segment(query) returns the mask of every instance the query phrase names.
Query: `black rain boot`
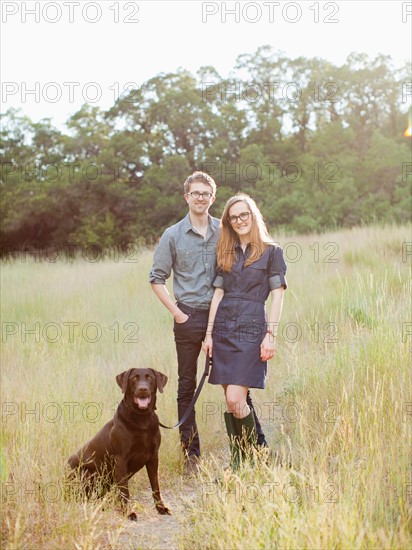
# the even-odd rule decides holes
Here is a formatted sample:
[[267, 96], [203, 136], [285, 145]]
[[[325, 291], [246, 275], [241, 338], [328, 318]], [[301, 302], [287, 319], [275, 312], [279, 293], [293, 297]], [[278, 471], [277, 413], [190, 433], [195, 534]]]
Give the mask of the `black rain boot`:
[[257, 446], [260, 447], [268, 447], [268, 445], [263, 431], [252, 401], [250, 392], [248, 389], [247, 395], [246, 402], [250, 409], [252, 410], [255, 422], [257, 434]]
[[240, 442], [240, 438], [238, 434], [233, 413], [225, 412], [224, 415], [226, 427], [227, 432], [229, 437], [230, 447], [231, 460], [230, 464], [232, 471], [237, 471], [239, 468], [241, 460]]
[[252, 459], [253, 455], [253, 449], [256, 445], [257, 435], [255, 422], [253, 413], [254, 412], [250, 411], [249, 415], [241, 419], [233, 417], [236, 428], [236, 432], [240, 438], [240, 445], [241, 457], [245, 459]]

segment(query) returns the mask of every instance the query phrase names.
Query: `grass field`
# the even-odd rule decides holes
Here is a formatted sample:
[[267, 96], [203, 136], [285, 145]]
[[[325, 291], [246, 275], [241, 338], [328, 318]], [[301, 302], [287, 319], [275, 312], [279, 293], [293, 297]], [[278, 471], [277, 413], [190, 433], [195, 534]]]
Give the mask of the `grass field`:
[[[277, 237], [288, 261], [288, 281], [276, 358], [270, 363], [267, 389], [253, 391], [253, 397], [270, 446], [287, 459], [289, 467], [271, 466], [247, 467], [235, 477], [224, 470], [228, 445], [223, 422], [222, 389], [206, 384], [196, 408], [204, 461], [200, 477], [190, 485], [193, 497], [178, 518], [180, 523], [168, 548], [352, 548], [410, 548], [412, 513], [411, 443], [412, 398], [410, 361], [412, 340], [410, 279], [412, 243], [410, 227], [360, 227], [322, 235]], [[144, 539], [139, 539], [139, 527], [160, 529], [168, 520], [156, 515], [145, 470], [131, 480], [131, 493], [138, 501], [139, 521], [131, 526], [118, 512], [111, 494], [105, 502], [82, 503], [65, 497], [64, 466], [68, 456], [96, 432], [109, 419], [122, 396], [114, 375], [133, 367], [151, 367], [168, 374], [169, 382], [157, 402], [157, 412], [164, 424], [176, 421], [176, 363], [171, 317], [151, 291], [147, 278], [153, 253], [143, 249], [128, 260], [110, 257], [94, 263], [80, 258], [75, 261], [37, 262], [28, 256], [1, 263], [2, 314], [2, 434], [1, 438], [2, 526], [2, 548], [146, 548]], [[161, 488], [170, 498], [188, 490], [183, 479], [177, 431], [163, 431], [160, 458]], [[174, 508], [166, 496], [165, 504]]]

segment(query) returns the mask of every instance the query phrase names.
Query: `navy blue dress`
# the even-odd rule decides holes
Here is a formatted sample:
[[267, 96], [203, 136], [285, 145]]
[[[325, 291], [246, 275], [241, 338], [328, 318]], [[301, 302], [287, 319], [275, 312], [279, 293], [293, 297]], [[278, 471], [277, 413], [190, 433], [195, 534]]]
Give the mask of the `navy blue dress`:
[[250, 266], [243, 266], [251, 251], [248, 244], [244, 254], [239, 243], [236, 247], [236, 258], [231, 273], [219, 270], [212, 286], [224, 289], [224, 295], [218, 307], [215, 319], [213, 334], [213, 365], [209, 379], [210, 384], [231, 384], [264, 389], [267, 372], [267, 362], [262, 361], [260, 355], [260, 346], [266, 334], [266, 314], [265, 303], [271, 290], [281, 287], [288, 288], [285, 277], [286, 267], [281, 247], [269, 245], [260, 258]]

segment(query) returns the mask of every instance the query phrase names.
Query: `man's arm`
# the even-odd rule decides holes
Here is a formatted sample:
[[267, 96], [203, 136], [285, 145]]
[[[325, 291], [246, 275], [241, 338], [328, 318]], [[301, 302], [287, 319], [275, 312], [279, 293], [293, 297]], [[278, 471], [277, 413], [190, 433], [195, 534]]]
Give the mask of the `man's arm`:
[[177, 323], [184, 323], [188, 319], [188, 315], [181, 311], [175, 303], [169, 293], [167, 288], [165, 284], [159, 284], [151, 283], [152, 289], [156, 295], [166, 308], [170, 311], [174, 318]]
[[166, 286], [166, 281], [170, 276], [175, 259], [175, 255], [174, 240], [166, 229], [160, 240], [154, 255], [153, 265], [149, 275], [149, 281], [154, 292], [159, 299], [172, 314], [177, 323], [184, 323], [189, 317], [179, 309], [170, 295]]

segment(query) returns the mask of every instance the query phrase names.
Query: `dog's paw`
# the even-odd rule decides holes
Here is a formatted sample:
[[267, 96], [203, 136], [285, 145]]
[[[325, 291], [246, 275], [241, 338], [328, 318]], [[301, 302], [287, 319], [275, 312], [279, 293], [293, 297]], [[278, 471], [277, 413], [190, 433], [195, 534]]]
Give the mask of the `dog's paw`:
[[137, 516], [135, 512], [133, 512], [128, 515], [128, 519], [132, 521], [137, 521]]
[[162, 504], [163, 505], [158, 504], [157, 506], [156, 504], [156, 508], [158, 512], [159, 513], [163, 515], [171, 515], [171, 511], [166, 507]]

